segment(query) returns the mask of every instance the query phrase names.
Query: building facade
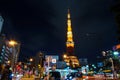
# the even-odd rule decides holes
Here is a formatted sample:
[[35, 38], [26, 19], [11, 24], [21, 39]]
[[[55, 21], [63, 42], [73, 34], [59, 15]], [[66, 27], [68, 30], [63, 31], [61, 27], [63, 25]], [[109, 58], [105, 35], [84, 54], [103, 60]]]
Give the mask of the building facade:
[[11, 49], [7, 44], [7, 42], [5, 36], [2, 35], [0, 38], [0, 44], [1, 42], [0, 49], [0, 63], [4, 64], [8, 65], [7, 64], [11, 62], [12, 53]]

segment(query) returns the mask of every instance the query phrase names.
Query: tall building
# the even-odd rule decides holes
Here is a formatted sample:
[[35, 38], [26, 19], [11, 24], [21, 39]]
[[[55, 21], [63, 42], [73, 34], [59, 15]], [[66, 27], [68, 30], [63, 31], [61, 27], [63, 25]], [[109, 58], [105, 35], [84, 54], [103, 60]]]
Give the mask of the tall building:
[[9, 44], [10, 41], [8, 40], [7, 39], [5, 35], [3, 34], [1, 34], [3, 24], [4, 20], [1, 15], [0, 13], [0, 63], [4, 64], [8, 64], [8, 63], [12, 65], [13, 66], [17, 63], [20, 49], [20, 43], [16, 42], [17, 41], [12, 41], [12, 44]]
[[4, 50], [5, 46], [4, 48], [5, 42], [5, 37], [2, 35], [0, 35], [0, 63], [2, 63], [6, 60], [3, 59], [4, 54]]
[[67, 20], [67, 35], [66, 48], [66, 54], [63, 55], [63, 59], [66, 63], [67, 65], [73, 68], [78, 67], [79, 67], [79, 61], [77, 57], [75, 56], [74, 51], [74, 44], [73, 37], [71, 23], [70, 12], [68, 9]]
[[4, 20], [0, 14], [0, 34], [2, 29], [2, 28]]
[[1, 36], [0, 38], [0, 42], [2, 45], [0, 47], [1, 51], [0, 52], [0, 63], [5, 64], [10, 64], [12, 67], [17, 63], [19, 54], [20, 46], [20, 44], [18, 43], [14, 45], [10, 45], [9, 41], [10, 43], [10, 41], [6, 39], [6, 37], [5, 36]]
[[0, 49], [0, 63], [5, 64], [6, 64], [10, 63], [12, 55], [11, 57], [12, 54], [11, 49], [7, 44], [7, 41], [4, 35], [1, 35], [0, 38], [0, 44], [1, 42]]
[[1, 34], [3, 24], [4, 20], [1, 15], [0, 13], [0, 63], [5, 64], [7, 64], [9, 62], [11, 55], [10, 49], [6, 44], [6, 38], [4, 34]]
[[68, 55], [74, 55], [74, 44], [72, 30], [71, 25], [70, 12], [68, 9], [67, 20], [67, 37], [66, 48]]

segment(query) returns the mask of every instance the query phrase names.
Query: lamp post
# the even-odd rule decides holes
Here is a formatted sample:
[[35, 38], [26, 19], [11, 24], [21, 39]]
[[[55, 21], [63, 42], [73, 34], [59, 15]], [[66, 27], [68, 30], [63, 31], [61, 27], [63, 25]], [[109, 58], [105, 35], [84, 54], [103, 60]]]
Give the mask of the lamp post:
[[9, 45], [14, 46], [18, 44], [16, 41], [12, 40], [10, 40], [9, 43]]

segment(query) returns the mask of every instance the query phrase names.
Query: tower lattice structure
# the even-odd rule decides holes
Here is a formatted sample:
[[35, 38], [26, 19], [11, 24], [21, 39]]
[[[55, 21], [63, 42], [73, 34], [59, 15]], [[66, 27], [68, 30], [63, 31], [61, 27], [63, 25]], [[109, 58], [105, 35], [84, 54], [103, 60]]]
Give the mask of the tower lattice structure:
[[66, 48], [68, 55], [73, 55], [74, 53], [74, 45], [73, 36], [71, 24], [70, 11], [68, 9], [67, 20], [67, 37]]
[[70, 17], [70, 12], [68, 9], [67, 20], [67, 35], [66, 48], [66, 53], [68, 54], [64, 54], [63, 58], [67, 65], [73, 68], [80, 66], [79, 65], [79, 61], [77, 57], [76, 55], [75, 57], [74, 50], [74, 45], [73, 36], [71, 24], [71, 17], [70, 19], [71, 15]]

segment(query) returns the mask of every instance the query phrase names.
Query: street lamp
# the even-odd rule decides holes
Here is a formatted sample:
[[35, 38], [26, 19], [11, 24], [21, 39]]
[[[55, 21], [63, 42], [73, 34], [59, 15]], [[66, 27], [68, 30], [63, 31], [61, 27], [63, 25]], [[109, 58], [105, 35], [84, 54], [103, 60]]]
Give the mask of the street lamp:
[[33, 60], [33, 58], [29, 58], [31, 59], [28, 61], [32, 62]]
[[14, 47], [14, 46], [18, 44], [16, 41], [12, 40], [10, 40], [9, 43], [9, 45]]
[[7, 63], [9, 66], [11, 62], [10, 61], [9, 59], [7, 62]]

